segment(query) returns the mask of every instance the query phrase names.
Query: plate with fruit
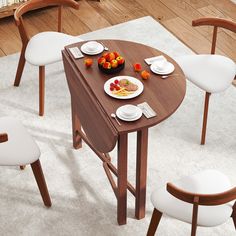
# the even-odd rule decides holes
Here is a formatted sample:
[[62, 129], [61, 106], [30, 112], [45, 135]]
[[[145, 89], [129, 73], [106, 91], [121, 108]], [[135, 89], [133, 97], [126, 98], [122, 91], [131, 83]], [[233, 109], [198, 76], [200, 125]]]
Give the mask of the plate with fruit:
[[133, 77], [129, 76], [116, 76], [106, 81], [106, 82], [104, 85], [104, 91], [110, 96], [114, 98], [121, 99], [129, 99], [134, 98], [140, 95], [143, 91], [144, 87], [141, 81]]
[[124, 69], [125, 65], [125, 59], [117, 52], [106, 52], [108, 53], [104, 53], [101, 57], [98, 58], [98, 66], [101, 71], [107, 74], [113, 74], [119, 72], [123, 69]]

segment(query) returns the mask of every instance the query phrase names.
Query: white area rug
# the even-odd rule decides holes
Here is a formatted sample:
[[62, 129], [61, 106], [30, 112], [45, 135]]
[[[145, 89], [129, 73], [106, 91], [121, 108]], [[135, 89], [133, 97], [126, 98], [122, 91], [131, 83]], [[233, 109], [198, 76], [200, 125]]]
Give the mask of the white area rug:
[[[165, 185], [167, 181], [175, 180], [182, 176], [194, 173], [207, 168], [216, 168], [229, 176], [234, 184], [236, 183], [236, 150], [235, 139], [236, 127], [235, 123], [236, 117], [235, 107], [236, 99], [235, 88], [231, 87], [226, 92], [211, 97], [207, 138], [206, 146], [199, 146], [202, 118], [204, 93], [190, 83], [187, 86], [187, 93], [183, 103], [176, 113], [164, 122], [150, 130], [147, 191], [147, 213], [145, 219], [138, 221], [134, 219], [134, 203], [132, 195], [128, 194], [128, 218], [127, 225], [118, 226], [116, 220], [116, 200], [102, 167], [102, 163], [84, 143], [83, 149], [77, 150], [72, 149], [71, 132], [70, 99], [65, 77], [61, 63], [47, 67], [46, 84], [46, 112], [43, 118], [37, 116], [38, 102], [38, 69], [27, 64], [20, 88], [13, 87], [13, 83], [19, 55], [18, 54], [0, 58], [0, 116], [12, 116], [22, 121], [36, 140], [42, 152], [41, 160], [53, 205], [51, 209], [44, 208], [42, 201], [30, 168], [21, 171], [16, 167], [1, 167], [0, 176], [0, 235], [102, 235], [132, 235], [140, 236], [146, 234], [153, 208], [150, 201], [150, 194], [154, 189]], [[149, 45], [159, 49], [173, 56], [193, 53], [151, 17], [145, 17], [136, 20], [87, 34], [82, 36], [85, 39], [114, 38], [131, 40]], [[158, 230], [158, 235], [165, 236], [171, 236], [190, 235], [190, 225], [175, 220], [164, 216]], [[215, 228], [198, 228], [198, 235], [204, 236], [211, 235], [235, 235], [235, 231], [232, 221], [230, 220], [223, 225]], [[129, 177], [132, 183], [134, 181], [135, 155], [135, 135], [131, 135], [130, 141], [129, 164]]]

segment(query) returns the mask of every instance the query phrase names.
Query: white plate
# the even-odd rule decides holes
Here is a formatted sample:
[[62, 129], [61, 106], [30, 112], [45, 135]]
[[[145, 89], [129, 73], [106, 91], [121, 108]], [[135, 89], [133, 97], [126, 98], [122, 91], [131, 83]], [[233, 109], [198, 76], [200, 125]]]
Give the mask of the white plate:
[[135, 121], [141, 118], [142, 114], [142, 110], [138, 107], [136, 115], [133, 117], [129, 117], [129, 118], [122, 115], [123, 114], [122, 111], [123, 106], [119, 107], [116, 111], [116, 114], [119, 119], [126, 121]]
[[88, 47], [88, 43], [91, 43], [89, 42], [87, 42], [87, 43], [83, 44], [80, 49], [81, 49], [82, 52], [88, 55], [95, 55], [99, 54], [104, 51], [104, 46], [101, 44], [97, 42], [97, 46], [96, 50], [90, 50]]
[[153, 63], [150, 67], [151, 71], [156, 74], [164, 75], [172, 73], [175, 69], [174, 65], [172, 63], [168, 62], [167, 67], [163, 70], [157, 70], [159, 69], [155, 68], [155, 66]]
[[[116, 76], [106, 81], [106, 83], [104, 85], [104, 91], [110, 96], [114, 98], [121, 99], [129, 99], [134, 98], [140, 95], [143, 91], [144, 87], [142, 83], [142, 82], [135, 78], [130, 76]], [[123, 79], [127, 79], [131, 82], [137, 85], [138, 87], [138, 89], [133, 93], [126, 96], [119, 96], [115, 94], [113, 94], [110, 90], [110, 85], [112, 82], [113, 84], [115, 80], [120, 80]]]
[[137, 117], [137, 115], [139, 111], [139, 107], [136, 106], [131, 104], [125, 104], [127, 105], [122, 105], [124, 106], [120, 107], [120, 115], [125, 118], [131, 119]]

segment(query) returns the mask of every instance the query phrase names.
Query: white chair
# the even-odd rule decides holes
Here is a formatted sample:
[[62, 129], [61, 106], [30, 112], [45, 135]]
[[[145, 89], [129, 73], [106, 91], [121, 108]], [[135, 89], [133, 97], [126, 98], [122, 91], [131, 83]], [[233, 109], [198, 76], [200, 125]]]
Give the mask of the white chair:
[[230, 86], [235, 77], [236, 71], [236, 66], [234, 61], [224, 56], [216, 55], [210, 55], [215, 54], [217, 31], [218, 27], [224, 28], [233, 32], [236, 32], [236, 23], [228, 20], [216, 18], [201, 18], [203, 19], [194, 20], [192, 23], [193, 26], [198, 26], [207, 25], [214, 26], [213, 38], [212, 43], [211, 54], [203, 55], [192, 55], [176, 58], [177, 63], [179, 64], [188, 79], [197, 86], [203, 90], [206, 91], [204, 112], [202, 129], [201, 144], [204, 145], [205, 141], [207, 122], [209, 100], [211, 93], [217, 93], [222, 92]]
[[[43, 117], [44, 111], [45, 87], [45, 66], [62, 60], [61, 50], [67, 45], [82, 41], [79, 37], [72, 36], [62, 33], [62, 20], [61, 22], [62, 14], [62, 6], [68, 6], [76, 9], [80, 8], [79, 7], [78, 3], [73, 0], [30, 0], [20, 5], [16, 10], [14, 14], [15, 21], [18, 27], [22, 42], [22, 48], [17, 70], [15, 79], [14, 86], [19, 86], [21, 79], [24, 67], [26, 61], [31, 64], [39, 67], [39, 115]], [[30, 39], [25, 27], [22, 16], [29, 11], [33, 9], [43, 8], [49, 6], [58, 6], [58, 32], [42, 32], [35, 35]]]
[[36, 143], [21, 124], [21, 123], [16, 120], [9, 117], [2, 117], [0, 120], [0, 131], [5, 133], [0, 133], [0, 166], [24, 166], [30, 164], [33, 172], [45, 206], [49, 207], [51, 206], [51, 202], [47, 187], [39, 159], [40, 155], [40, 151]]
[[212, 227], [222, 224], [232, 217], [236, 229], [236, 202], [231, 202], [236, 199], [236, 187], [232, 188], [229, 180], [225, 175], [218, 171], [214, 170], [206, 170], [194, 175], [183, 178], [173, 184], [169, 183], [167, 184], [167, 188], [164, 188], [154, 191], [151, 196], [151, 200], [153, 204], [154, 209], [147, 235], [150, 236], [154, 235], [163, 213], [169, 216], [188, 223], [192, 224], [192, 229], [191, 236], [195, 236], [196, 234], [197, 226]]

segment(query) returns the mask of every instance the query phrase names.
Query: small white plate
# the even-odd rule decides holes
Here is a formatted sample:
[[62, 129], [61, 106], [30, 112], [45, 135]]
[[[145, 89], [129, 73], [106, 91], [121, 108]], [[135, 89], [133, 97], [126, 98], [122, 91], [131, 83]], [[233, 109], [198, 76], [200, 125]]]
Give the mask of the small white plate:
[[[84, 44], [83, 44], [80, 49], [81, 49], [82, 52], [88, 55], [95, 55], [99, 54], [104, 51], [104, 46], [101, 44], [97, 42], [88, 42]], [[96, 45], [96, 48], [93, 49], [92, 47], [91, 49], [89, 45], [92, 43], [94, 44], [92, 45]]]
[[126, 105], [119, 107], [116, 112], [117, 117], [122, 120], [127, 121], [135, 121], [141, 118], [142, 114], [142, 110], [138, 107], [137, 108], [135, 116], [129, 117], [124, 116], [122, 110]]
[[153, 63], [150, 67], [151, 71], [156, 74], [164, 75], [172, 73], [175, 69], [174, 65], [172, 63], [168, 62], [166, 68], [163, 70], [157, 70], [159, 69], [155, 68], [155, 66]]
[[140, 108], [136, 106], [131, 104], [125, 104], [127, 105], [123, 105], [120, 110], [120, 115], [125, 118], [131, 119], [136, 117], [139, 109]]
[[[143, 91], [144, 87], [141, 81], [133, 77], [129, 76], [116, 76], [106, 81], [106, 83], [104, 85], [104, 89], [105, 93], [106, 93], [110, 96], [114, 98], [121, 99], [129, 99], [134, 98], [140, 95]], [[113, 84], [115, 80], [120, 80], [123, 79], [127, 79], [131, 82], [137, 85], [138, 87], [138, 89], [133, 93], [126, 96], [119, 96], [115, 94], [113, 94], [110, 90], [110, 85], [112, 82]]]

